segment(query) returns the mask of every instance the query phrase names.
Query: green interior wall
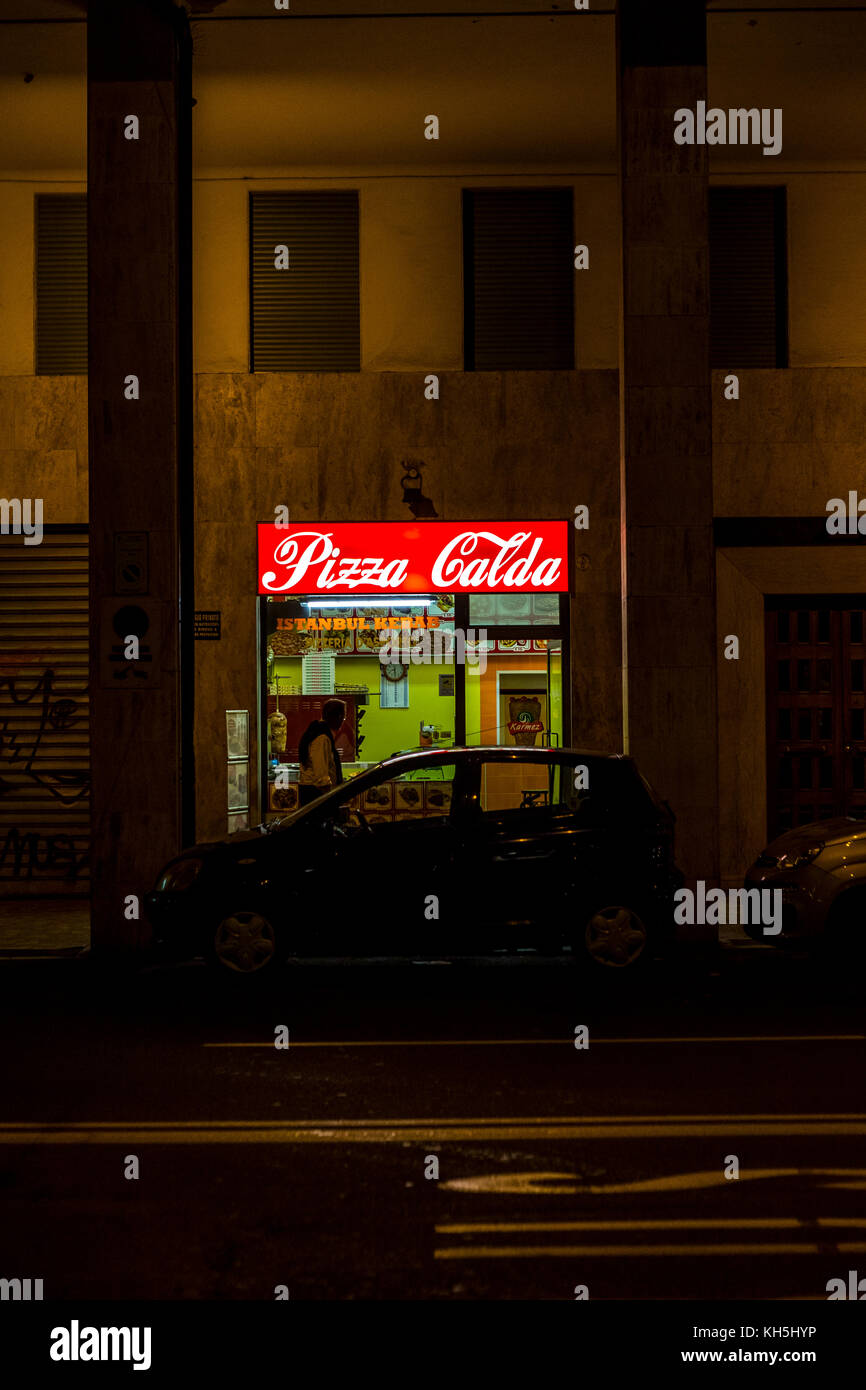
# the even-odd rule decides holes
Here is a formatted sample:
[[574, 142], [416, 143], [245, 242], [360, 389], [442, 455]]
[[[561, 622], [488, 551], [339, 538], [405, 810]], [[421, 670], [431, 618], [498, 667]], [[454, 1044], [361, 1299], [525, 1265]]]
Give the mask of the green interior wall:
[[[417, 664], [408, 666], [409, 707], [401, 709], [381, 709], [379, 703], [381, 666], [377, 657], [350, 656], [336, 659], [336, 682], [367, 685], [370, 699], [361, 728], [364, 739], [360, 755], [362, 761], [373, 762], [387, 758], [399, 750], [418, 747], [419, 723], [432, 723], [451, 730], [451, 742], [455, 736], [455, 701], [453, 696], [440, 696], [438, 692], [439, 675], [456, 674], [454, 665]], [[301, 658], [277, 658], [274, 668], [274, 675], [301, 687]]]

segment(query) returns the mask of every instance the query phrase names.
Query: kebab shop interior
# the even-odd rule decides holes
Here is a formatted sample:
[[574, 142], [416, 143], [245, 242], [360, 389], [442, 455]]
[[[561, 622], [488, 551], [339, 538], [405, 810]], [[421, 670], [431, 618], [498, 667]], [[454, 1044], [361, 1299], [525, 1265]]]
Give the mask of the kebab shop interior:
[[[391, 756], [427, 748], [443, 749], [455, 745], [560, 746], [567, 726], [563, 673], [568, 596], [564, 591], [490, 592], [401, 592], [368, 594], [309, 591], [312, 574], [306, 571], [307, 593], [262, 593], [274, 580], [274, 546], [284, 544], [276, 527], [259, 526], [262, 677], [262, 815], [265, 821], [298, 808], [299, 740], [330, 698], [344, 702], [347, 716], [335, 740], [344, 781]], [[443, 813], [451, 799], [447, 768], [443, 766], [371, 789], [362, 808], [370, 823]], [[423, 532], [446, 524], [427, 522], [407, 528], [396, 522], [376, 525], [380, 554], [382, 532]], [[431, 577], [428, 566], [418, 565], [414, 582]], [[396, 554], [403, 536], [395, 535], [390, 543]], [[364, 528], [343, 523], [341, 533]]]

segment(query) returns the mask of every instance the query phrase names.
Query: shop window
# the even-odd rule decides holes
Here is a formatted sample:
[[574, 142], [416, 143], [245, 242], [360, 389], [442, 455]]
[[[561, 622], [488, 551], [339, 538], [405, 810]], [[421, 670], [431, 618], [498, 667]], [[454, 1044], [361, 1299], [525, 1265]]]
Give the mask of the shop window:
[[35, 286], [36, 314], [35, 337], [35, 374], [87, 374], [88, 368], [87, 203], [85, 194], [37, 194], [35, 201]]
[[710, 361], [713, 368], [775, 368], [788, 366], [786, 189], [778, 187], [712, 187], [709, 191], [710, 294]]
[[567, 188], [463, 190], [464, 258], [464, 338], [466, 370], [545, 370], [574, 368], [574, 262], [572, 190]]
[[[442, 572], [433, 561], [467, 539], [458, 528], [448, 543], [440, 530], [420, 524], [407, 540], [397, 522], [384, 528], [347, 527], [339, 572], [332, 574], [334, 555], [323, 565], [315, 555], [334, 544], [332, 531], [311, 543], [303, 530], [288, 540], [271, 526], [260, 527], [261, 775], [266, 817], [300, 809], [336, 779], [332, 766], [315, 774], [299, 763], [303, 735], [312, 723], [323, 719], [328, 700], [341, 700], [346, 713], [342, 723], [328, 710], [343, 779], [347, 782], [381, 762], [419, 750], [445, 750], [456, 745], [538, 748], [561, 748], [568, 723], [568, 683], [564, 673], [563, 635], [567, 630], [567, 597], [542, 590], [522, 593], [435, 592], [400, 594], [401, 566], [418, 565], [410, 576], [413, 586]], [[365, 777], [359, 785], [369, 800], [357, 809], [377, 817], [429, 814], [443, 802], [439, 790], [419, 801], [413, 795], [376, 787]], [[510, 541], [500, 537], [482, 528], [471, 544], [483, 543], [503, 565], [502, 548], [520, 549], [533, 563], [545, 536], [533, 538], [529, 526]], [[479, 554], [470, 565], [452, 563], [447, 572], [455, 583], [481, 583], [492, 556]], [[526, 583], [563, 581], [561, 553], [548, 556], [547, 567], [527, 565]], [[358, 568], [381, 589], [366, 594], [351, 591]], [[276, 585], [271, 559], [288, 570], [286, 585]], [[311, 592], [278, 592], [309, 577]], [[419, 551], [407, 560], [395, 546]], [[292, 551], [305, 535], [303, 556]]]
[[538, 626], [557, 625], [560, 620], [560, 598], [559, 594], [535, 593], [507, 594], [495, 593], [491, 594], [473, 594], [469, 596], [469, 623], [471, 627], [518, 626]]
[[465, 705], [466, 741], [469, 745], [531, 747], [560, 746], [563, 740], [562, 644], [560, 640], [518, 634], [519, 628], [506, 635], [507, 630], [488, 627], [487, 632], [484, 670], [480, 665], [466, 667]]
[[[456, 724], [456, 665], [445, 649], [431, 653], [439, 659], [424, 663], [380, 660], [383, 636], [400, 641], [404, 630], [448, 630], [454, 623], [454, 595], [418, 596], [401, 603], [358, 594], [348, 605], [306, 596], [286, 600], [271, 597], [264, 602], [266, 665], [266, 754], [267, 814], [289, 813], [299, 805], [299, 742], [310, 721], [320, 718], [325, 702], [334, 697], [344, 702], [347, 717], [335, 739], [343, 778], [348, 781], [382, 760], [423, 748], [448, 748], [454, 744]], [[370, 788], [359, 808], [370, 818], [392, 819], [406, 815], [442, 813], [443, 803], [451, 800], [441, 769], [429, 774], [439, 787], [435, 796], [398, 793], [394, 786]], [[303, 664], [316, 652], [328, 654], [329, 687], [312, 693], [303, 689]]]
[[359, 220], [357, 191], [307, 191], [297, 192], [254, 193], [250, 197], [250, 245], [251, 371], [306, 371], [339, 372], [360, 370]]

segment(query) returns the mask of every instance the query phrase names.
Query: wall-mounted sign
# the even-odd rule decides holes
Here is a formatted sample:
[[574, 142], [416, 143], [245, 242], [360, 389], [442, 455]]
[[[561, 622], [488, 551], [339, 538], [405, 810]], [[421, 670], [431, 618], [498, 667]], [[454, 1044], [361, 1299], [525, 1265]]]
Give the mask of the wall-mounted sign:
[[309, 523], [287, 528], [270, 523], [258, 525], [259, 594], [372, 594], [568, 592], [568, 522], [547, 520], [528, 522], [461, 522]]
[[398, 616], [388, 616], [386, 611], [385, 615], [373, 617], [360, 615], [345, 617], [329, 616], [276, 619], [276, 631], [353, 631], [357, 630], [376, 631], [383, 629], [434, 629], [439, 627], [442, 620], [441, 615], [433, 614]]
[[115, 597], [102, 599], [100, 605], [99, 680], [102, 689], [137, 690], [158, 687], [161, 679], [160, 640], [160, 605], [151, 598], [137, 598], [134, 602]]
[[547, 726], [548, 714], [548, 697], [545, 691], [528, 691], [524, 692], [500, 691], [500, 723], [507, 731], [508, 737], [501, 737], [500, 741], [507, 746], [515, 745], [535, 747], [538, 735], [544, 732]]
[[114, 533], [113, 540], [114, 564], [114, 592], [119, 595], [124, 594], [147, 594], [149, 586], [149, 554], [148, 533], [144, 531]]
[[211, 611], [194, 611], [194, 640], [221, 640], [221, 610], [213, 610]]

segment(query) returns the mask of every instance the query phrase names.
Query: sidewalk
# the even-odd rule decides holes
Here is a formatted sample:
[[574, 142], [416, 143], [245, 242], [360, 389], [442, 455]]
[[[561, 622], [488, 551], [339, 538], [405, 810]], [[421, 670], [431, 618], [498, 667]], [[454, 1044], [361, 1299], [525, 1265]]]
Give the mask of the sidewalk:
[[39, 954], [75, 953], [90, 945], [90, 904], [88, 899], [76, 898], [23, 898], [19, 899], [0, 899], [0, 957]]
[[[90, 905], [87, 899], [32, 898], [13, 900], [0, 900], [0, 957], [36, 954], [75, 953], [90, 945]], [[747, 937], [741, 924], [725, 924], [719, 926], [719, 941], [721, 945], [761, 949], [764, 943], [756, 942]]]

